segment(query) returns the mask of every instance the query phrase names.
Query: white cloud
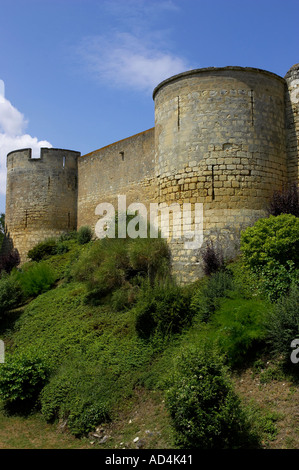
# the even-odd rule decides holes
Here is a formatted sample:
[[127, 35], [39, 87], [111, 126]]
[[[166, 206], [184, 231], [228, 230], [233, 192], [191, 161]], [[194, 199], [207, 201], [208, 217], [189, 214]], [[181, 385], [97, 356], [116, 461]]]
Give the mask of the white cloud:
[[21, 135], [24, 131], [27, 125], [27, 121], [25, 119], [23, 114], [21, 113], [2, 95], [2, 98], [0, 102], [0, 131], [9, 136], [16, 135]]
[[119, 32], [110, 37], [104, 36], [97, 36], [86, 38], [82, 43], [79, 52], [84, 59], [93, 75], [100, 81], [119, 87], [129, 87], [140, 90], [150, 91], [163, 80], [178, 73], [185, 71], [189, 68], [188, 65], [184, 59], [166, 50], [160, 50], [155, 46], [156, 40], [160, 33], [158, 32], [154, 33], [155, 37], [155, 41], [150, 39], [129, 33], [121, 33]]
[[25, 130], [27, 125], [27, 121], [22, 113], [13, 106], [4, 96], [4, 85], [3, 81], [0, 81], [1, 89], [0, 98], [0, 194], [5, 194], [6, 190], [6, 156], [11, 151], [24, 148], [32, 148], [32, 156], [35, 158], [39, 156], [41, 146], [42, 147], [53, 147], [47, 140], [39, 141], [37, 138], [25, 133]]

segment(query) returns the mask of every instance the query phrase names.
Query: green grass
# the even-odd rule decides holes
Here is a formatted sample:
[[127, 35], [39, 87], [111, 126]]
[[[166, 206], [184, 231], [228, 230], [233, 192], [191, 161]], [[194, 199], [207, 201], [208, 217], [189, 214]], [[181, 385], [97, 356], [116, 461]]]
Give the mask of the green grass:
[[[151, 291], [143, 291], [143, 279], [151, 282], [149, 266], [151, 252], [149, 248], [145, 259], [141, 258], [143, 242], [135, 247], [127, 242], [134, 263], [128, 260], [126, 252], [117, 244], [111, 243], [106, 254], [104, 248], [91, 242], [80, 247], [75, 239], [65, 241], [69, 250], [51, 257], [41, 262], [55, 273], [55, 284], [48, 291], [36, 296], [21, 307], [6, 314], [1, 322], [1, 337], [5, 338], [7, 357], [20, 354], [43, 356], [51, 366], [51, 377], [40, 394], [36, 407], [47, 422], [67, 420], [69, 432], [76, 436], [84, 436], [100, 424], [117, 429], [121, 440], [121, 432], [117, 426], [122, 409], [129, 403], [135, 403], [136, 390], [143, 390], [150, 403], [152, 394], [162, 397], [169, 384], [169, 380], [176, 360], [187, 347], [198, 347], [207, 343], [219, 346], [230, 368], [239, 367], [258, 357], [264, 351], [265, 321], [271, 309], [271, 304], [256, 294], [256, 289], [251, 290], [235, 275], [223, 273], [196, 283], [184, 290], [176, 289], [176, 295], [163, 296], [162, 304], [158, 295], [155, 301], [155, 311], [151, 311], [151, 315], [161, 315], [156, 323], [177, 321], [171, 310], [174, 305], [179, 305], [179, 312], [187, 310], [188, 322], [178, 324], [178, 328], [154, 328], [150, 335], [141, 336], [136, 327], [138, 314], [138, 294], [144, 312], [153, 304], [155, 288]], [[120, 259], [113, 251], [113, 245], [124, 257], [121, 286], [111, 284], [111, 292], [101, 296], [98, 290], [96, 300], [90, 298], [90, 272], [88, 262], [93, 263], [94, 283], [103, 265], [100, 259], [96, 260], [91, 254], [98, 253], [106, 263], [118, 263]], [[173, 443], [166, 411], [153, 400], [153, 414], [157, 409], [162, 416], [155, 418], [156, 427], [166, 429], [167, 436], [162, 439], [169, 448]], [[261, 435], [266, 432], [263, 427], [274, 437], [274, 421], [260, 413], [259, 430]], [[138, 293], [126, 304], [125, 296], [127, 290]], [[140, 410], [141, 416], [147, 414], [146, 404], [141, 399]], [[165, 253], [162, 245], [156, 244], [157, 252]], [[229, 269], [237, 274], [239, 268], [237, 264]], [[257, 421], [258, 412], [254, 411], [252, 421]], [[152, 441], [159, 445], [157, 435]], [[149, 413], [147, 417], [149, 424], [151, 419]], [[134, 436], [128, 429], [128, 436]], [[141, 268], [138, 272], [138, 262]]]

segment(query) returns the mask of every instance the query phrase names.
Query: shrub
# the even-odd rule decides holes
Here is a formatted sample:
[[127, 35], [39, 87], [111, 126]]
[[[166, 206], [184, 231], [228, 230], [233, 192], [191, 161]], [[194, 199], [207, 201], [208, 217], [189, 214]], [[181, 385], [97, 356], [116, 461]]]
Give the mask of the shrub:
[[56, 254], [57, 250], [57, 243], [55, 239], [48, 239], [39, 243], [28, 252], [28, 257], [33, 261], [40, 261]]
[[149, 279], [151, 283], [158, 276], [163, 277], [169, 273], [170, 253], [166, 240], [159, 238], [154, 239], [146, 238], [141, 238], [131, 241], [128, 245], [128, 254], [130, 263], [133, 269], [137, 271], [139, 274], [143, 275]]
[[152, 286], [150, 282], [145, 282], [140, 291], [134, 311], [136, 315], [136, 330], [139, 336], [144, 338], [148, 338], [156, 333], [160, 333], [163, 336], [180, 332], [186, 326], [190, 324], [192, 317], [192, 313], [190, 309], [190, 297], [189, 293], [169, 279], [166, 279], [163, 283], [156, 280]]
[[31, 355], [23, 355], [25, 354], [17, 356], [8, 356], [7, 360], [0, 368], [0, 396], [7, 404], [16, 404], [22, 401], [35, 401], [42, 388], [48, 380], [50, 370], [43, 358]]
[[45, 263], [39, 262], [28, 266], [18, 273], [16, 277], [22, 289], [23, 293], [26, 298], [38, 295], [45, 292], [51, 288], [56, 281], [56, 277], [54, 272], [52, 268]]
[[55, 255], [56, 254], [63, 254], [68, 252], [69, 251], [69, 247], [66, 241], [58, 241], [56, 247]]
[[245, 414], [241, 406], [240, 400], [234, 391], [226, 370], [223, 364], [223, 360], [219, 352], [210, 345], [206, 345], [200, 348], [189, 349], [181, 354], [176, 362], [174, 373], [171, 379], [171, 383], [166, 395], [166, 404], [171, 416], [176, 438], [176, 444], [182, 448], [217, 449], [242, 447], [244, 442], [248, 441], [248, 426]]
[[278, 301], [273, 310], [269, 315], [265, 324], [267, 332], [267, 342], [271, 350], [275, 354], [279, 354], [283, 355], [285, 361], [289, 361], [292, 350], [291, 347], [291, 343], [294, 339], [299, 338], [299, 290], [298, 286], [293, 286], [290, 291], [289, 295], [283, 297]]
[[299, 286], [299, 268], [295, 269], [295, 263], [292, 261], [287, 261], [285, 266], [277, 262], [273, 262], [262, 268], [258, 272], [259, 276], [260, 288], [261, 292], [268, 297], [271, 302], [276, 302], [280, 298], [288, 294], [292, 284]]
[[195, 290], [191, 300], [191, 308], [194, 314], [199, 316], [201, 320], [205, 322], [209, 320], [211, 316], [216, 310], [219, 304], [219, 299], [224, 296], [228, 290], [232, 289], [233, 285], [233, 278], [231, 272], [227, 270], [220, 270], [220, 271], [213, 273], [207, 281], [203, 286]]
[[298, 186], [295, 182], [285, 187], [280, 191], [275, 191], [270, 201], [268, 211], [270, 215], [277, 216], [281, 214], [291, 214], [299, 218], [299, 197]]
[[88, 290], [87, 301], [100, 302], [103, 297], [113, 294], [114, 291], [129, 285], [130, 284], [134, 289], [136, 285], [140, 285], [141, 279], [148, 278], [152, 283], [155, 276], [164, 274], [168, 271], [169, 261], [169, 250], [165, 240], [157, 239], [133, 239], [105, 238], [100, 240], [96, 240], [91, 246], [87, 246], [77, 262], [70, 269], [70, 276], [79, 281], [85, 282]]
[[245, 264], [258, 276], [261, 290], [272, 301], [276, 301], [281, 295], [285, 295], [288, 291], [292, 282], [298, 282], [299, 256], [299, 219], [293, 215], [289, 214], [283, 214], [276, 217], [272, 216], [266, 219], [259, 219], [254, 226], [246, 229], [241, 236], [241, 249], [243, 253]]
[[10, 275], [3, 273], [0, 279], [0, 312], [1, 314], [5, 313], [11, 309], [19, 304], [22, 299], [22, 291], [18, 281], [12, 274]]
[[222, 302], [213, 319], [213, 325], [215, 329], [215, 338], [217, 338], [219, 346], [225, 354], [228, 362], [232, 366], [243, 366], [250, 356], [254, 357], [261, 347], [264, 347], [266, 334], [264, 322], [270, 308], [268, 303], [256, 298], [250, 299], [237, 298], [226, 299]]
[[78, 237], [77, 231], [70, 231], [72, 232], [67, 232], [60, 235], [58, 239], [58, 242], [63, 242], [71, 240], [77, 240], [77, 235]]
[[241, 235], [241, 250], [247, 263], [253, 270], [257, 270], [274, 262], [278, 262], [285, 267], [288, 261], [293, 261], [298, 268], [299, 263], [299, 218], [289, 214], [283, 214], [278, 216], [269, 216], [269, 218], [259, 219], [252, 227], [248, 227]]
[[130, 308], [135, 303], [138, 291], [138, 287], [136, 286], [132, 286], [132, 285], [128, 283], [117, 289], [112, 293], [111, 300], [111, 305], [113, 309], [117, 312], [117, 311], [121, 311], [127, 308]]
[[88, 226], [83, 226], [78, 230], [77, 239], [80, 245], [83, 245], [87, 243], [92, 240], [93, 233], [90, 227]]
[[222, 254], [220, 250], [216, 250], [214, 246], [212, 241], [210, 241], [202, 252], [202, 257], [204, 265], [203, 266], [205, 275], [209, 276], [214, 273], [218, 271], [224, 264], [224, 259]]
[[6, 271], [5, 272], [9, 273], [20, 264], [20, 257], [18, 251], [15, 249], [11, 249], [10, 251], [6, 253], [2, 253], [0, 256], [0, 272]]

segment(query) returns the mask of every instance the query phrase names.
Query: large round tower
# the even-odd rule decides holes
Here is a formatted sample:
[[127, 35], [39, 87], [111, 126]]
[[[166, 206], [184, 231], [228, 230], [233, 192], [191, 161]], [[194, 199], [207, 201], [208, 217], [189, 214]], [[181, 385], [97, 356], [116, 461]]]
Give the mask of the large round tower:
[[47, 238], [57, 236], [65, 232], [76, 229], [77, 223], [77, 159], [80, 153], [74, 151], [49, 148], [42, 148], [40, 158], [32, 158], [30, 149], [24, 149], [11, 152], [7, 155], [7, 177], [6, 210], [5, 220], [8, 240], [19, 253], [21, 262], [26, 261], [28, 251], [37, 243]]
[[[281, 187], [287, 179], [285, 132], [285, 108], [284, 104], [285, 86], [284, 79], [272, 73], [260, 69], [236, 67], [194, 69], [172, 77], [159, 84], [155, 89], [153, 95], [155, 103], [155, 142], [156, 174], [159, 190], [159, 203], [203, 203], [203, 226], [204, 242], [215, 238], [229, 256], [238, 240], [240, 229], [252, 223], [258, 218], [265, 214], [265, 209], [274, 189]], [[181, 281], [188, 281], [198, 278], [200, 262], [198, 250], [184, 249], [185, 244], [174, 239], [171, 243], [174, 269]]]

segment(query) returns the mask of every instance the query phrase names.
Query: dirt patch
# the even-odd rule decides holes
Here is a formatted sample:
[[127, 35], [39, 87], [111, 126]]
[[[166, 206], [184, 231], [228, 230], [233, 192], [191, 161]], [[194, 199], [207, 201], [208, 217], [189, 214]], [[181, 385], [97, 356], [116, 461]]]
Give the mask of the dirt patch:
[[[277, 434], [274, 440], [267, 441], [266, 447], [272, 449], [299, 449], [299, 390], [298, 386], [286, 378], [269, 380], [264, 383], [265, 377], [265, 372], [257, 373], [251, 368], [233, 376], [236, 391], [240, 396], [245, 404], [255, 404], [264, 413], [273, 413], [277, 419], [275, 424], [277, 428]], [[270, 371], [271, 364], [268, 369]]]

